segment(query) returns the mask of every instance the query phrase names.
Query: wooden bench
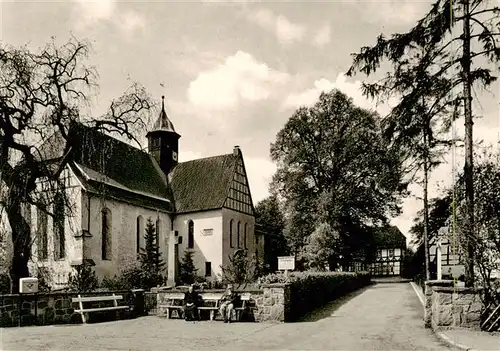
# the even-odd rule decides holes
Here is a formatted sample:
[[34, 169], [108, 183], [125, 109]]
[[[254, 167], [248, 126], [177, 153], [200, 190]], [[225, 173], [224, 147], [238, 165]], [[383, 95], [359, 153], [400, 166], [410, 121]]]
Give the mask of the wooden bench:
[[169, 294], [168, 297], [168, 301], [167, 305], [161, 305], [158, 307], [162, 307], [167, 309], [167, 319], [170, 319], [174, 310], [177, 311], [178, 316], [181, 317], [181, 314], [180, 314], [183, 310], [183, 306], [184, 294], [182, 293], [177, 293], [175, 294]]
[[[205, 293], [200, 293], [201, 298], [202, 296], [203, 305], [197, 308], [200, 311], [210, 311], [210, 319], [212, 322], [215, 318], [220, 308], [220, 300], [223, 294], [221, 293], [215, 293], [207, 292]], [[176, 294], [169, 294], [167, 298], [169, 302], [168, 304], [159, 306], [167, 309], [167, 319], [170, 319], [174, 310], [178, 312], [178, 317], [181, 318], [181, 313], [183, 310], [183, 305], [184, 293], [178, 293]], [[241, 317], [242, 312], [247, 309], [247, 304], [250, 300], [250, 293], [243, 293], [239, 295], [242, 302], [242, 307], [236, 307], [233, 311], [233, 315], [235, 320], [239, 321]]]
[[[85, 314], [87, 313], [103, 311], [109, 311], [116, 310], [114, 311], [123, 310], [128, 310], [129, 306], [118, 306], [118, 300], [123, 300], [123, 296], [114, 294], [111, 296], [103, 296], [83, 297], [79, 294], [77, 298], [72, 298], [72, 303], [79, 303], [79, 309], [74, 310], [81, 315], [83, 323], [86, 323], [86, 319]], [[84, 309], [83, 303], [90, 302], [100, 302], [103, 301], [113, 301], [114, 306], [106, 307], [101, 307]]]

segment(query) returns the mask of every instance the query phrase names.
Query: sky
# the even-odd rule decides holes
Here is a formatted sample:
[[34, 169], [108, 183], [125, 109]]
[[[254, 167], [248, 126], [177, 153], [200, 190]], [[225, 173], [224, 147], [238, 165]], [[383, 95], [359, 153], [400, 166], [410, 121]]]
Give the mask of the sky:
[[[276, 168], [269, 156], [269, 149], [278, 132], [298, 106], [314, 104], [321, 92], [336, 88], [349, 95], [357, 106], [387, 112], [387, 106], [376, 107], [374, 102], [362, 97], [359, 84], [367, 78], [361, 74], [349, 79], [345, 74], [352, 62], [351, 54], [359, 51], [362, 46], [373, 45], [379, 33], [389, 34], [409, 30], [430, 7], [429, 1], [381, 1], [262, 1], [258, 2], [240, 1], [97, 1], [22, 1], [0, 0], [0, 39], [2, 43], [17, 46], [26, 45], [35, 51], [53, 38], [63, 44], [72, 36], [90, 41], [93, 49], [88, 64], [95, 66], [99, 73], [99, 92], [92, 101], [90, 113], [97, 115], [102, 113], [113, 99], [118, 97], [135, 81], [143, 85], [159, 103], [165, 94], [166, 111], [180, 137], [179, 161], [228, 153], [238, 144], [242, 149], [254, 203], [268, 196], [268, 187]], [[496, 84], [487, 92], [478, 91], [474, 99], [474, 112], [481, 116], [474, 124], [475, 139], [483, 139], [488, 143], [498, 143], [500, 128], [500, 86]], [[413, 195], [404, 201], [403, 214], [391, 221], [406, 235], [418, 210], [422, 209], [421, 187], [412, 185]], [[436, 196], [443, 187], [452, 183], [452, 162], [448, 155], [444, 164], [433, 172], [430, 183], [430, 196]], [[463, 166], [463, 151], [458, 150], [455, 166], [457, 170]], [[463, 121], [457, 121], [457, 132], [463, 134]]]

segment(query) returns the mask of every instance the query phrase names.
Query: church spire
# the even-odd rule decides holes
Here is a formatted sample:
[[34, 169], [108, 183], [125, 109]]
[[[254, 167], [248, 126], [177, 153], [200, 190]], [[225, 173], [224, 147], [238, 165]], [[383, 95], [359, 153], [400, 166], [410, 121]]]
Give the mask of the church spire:
[[173, 124], [169, 119], [167, 114], [165, 110], [164, 96], [162, 96], [162, 108], [159, 116], [152, 130], [153, 131], [166, 131], [176, 133]]
[[162, 103], [160, 115], [154, 125], [153, 129], [147, 133], [149, 153], [154, 157], [165, 174], [168, 174], [178, 162], [178, 142], [180, 135], [176, 132], [172, 123], [169, 119], [165, 110], [164, 96], [162, 96]]

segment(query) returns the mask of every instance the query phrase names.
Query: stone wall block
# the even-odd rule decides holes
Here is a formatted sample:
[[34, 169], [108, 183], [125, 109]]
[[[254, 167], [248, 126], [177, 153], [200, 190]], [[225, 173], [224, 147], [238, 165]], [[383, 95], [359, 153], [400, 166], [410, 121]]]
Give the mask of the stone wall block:
[[448, 306], [442, 306], [437, 309], [437, 317], [436, 324], [440, 326], [448, 326], [452, 325], [453, 319], [453, 314], [452, 310], [453, 309]]

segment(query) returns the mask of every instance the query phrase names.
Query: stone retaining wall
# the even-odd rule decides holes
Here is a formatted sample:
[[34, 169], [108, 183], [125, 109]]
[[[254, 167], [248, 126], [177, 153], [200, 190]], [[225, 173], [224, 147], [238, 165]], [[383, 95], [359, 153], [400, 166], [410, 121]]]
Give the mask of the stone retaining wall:
[[453, 287], [453, 281], [428, 281], [425, 285], [425, 327], [456, 327], [467, 328], [476, 330], [480, 330], [480, 317], [483, 306], [480, 297], [480, 289], [460, 287]]
[[[17, 294], [7, 295], [0, 295], [0, 327], [8, 327], [15, 326], [63, 324], [73, 323], [77, 324], [82, 322], [80, 314], [74, 312], [74, 310], [79, 308], [78, 303], [72, 303], [72, 298], [79, 295], [76, 293], [47, 293], [43, 294], [32, 294], [21, 295]], [[83, 294], [81, 296], [108, 296], [114, 293], [123, 296], [123, 300], [119, 301], [120, 305], [134, 306], [134, 297], [132, 292], [128, 291], [117, 291], [115, 292], [103, 292]], [[90, 315], [90, 321], [116, 319], [116, 311], [110, 312], [97, 312]], [[112, 301], [94, 302], [84, 303], [84, 308], [110, 306]], [[123, 311], [118, 313], [118, 319], [130, 318], [132, 313]]]

